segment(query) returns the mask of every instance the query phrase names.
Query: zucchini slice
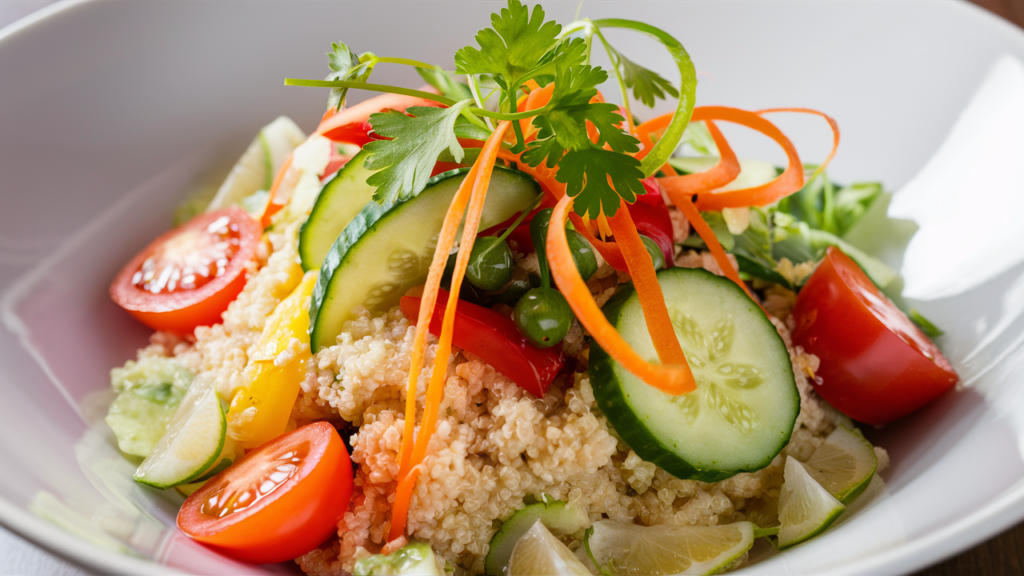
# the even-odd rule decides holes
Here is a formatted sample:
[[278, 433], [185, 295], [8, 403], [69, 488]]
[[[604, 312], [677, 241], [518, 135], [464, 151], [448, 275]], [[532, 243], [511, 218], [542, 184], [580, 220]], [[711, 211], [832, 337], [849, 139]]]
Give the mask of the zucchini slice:
[[[374, 313], [387, 312], [410, 288], [424, 283], [445, 215], [456, 192], [470, 169], [462, 168], [434, 176], [417, 196], [390, 206], [369, 202], [345, 228], [324, 258], [310, 306], [312, 352], [334, 344], [346, 320], [354, 319], [353, 310], [362, 305]], [[479, 229], [486, 229], [503, 222], [530, 206], [541, 190], [536, 182], [522, 172], [496, 167], [492, 174]]]
[[[734, 282], [701, 269], [671, 268], [657, 274], [676, 333], [696, 379], [697, 389], [688, 395], [673, 396], [647, 385], [614, 361], [595, 342], [590, 353], [591, 383], [599, 406], [621, 437], [643, 459], [654, 463], [677, 477], [715, 483], [741, 472], [756, 471], [768, 465], [789, 440], [800, 406], [789, 354], [777, 330], [761, 310]], [[642, 356], [656, 362], [658, 356], [650, 338], [636, 292], [630, 287], [605, 304], [604, 313], [626, 341]]]

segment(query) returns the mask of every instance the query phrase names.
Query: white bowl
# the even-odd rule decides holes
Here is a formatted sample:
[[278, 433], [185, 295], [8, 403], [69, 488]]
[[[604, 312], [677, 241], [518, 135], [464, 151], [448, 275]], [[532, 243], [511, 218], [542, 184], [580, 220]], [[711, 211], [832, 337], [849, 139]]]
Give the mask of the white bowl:
[[[289, 567], [250, 567], [222, 559], [181, 537], [173, 527], [175, 498], [131, 484], [130, 469], [97, 423], [105, 407], [108, 372], [146, 341], [147, 332], [109, 301], [106, 287], [116, 271], [139, 248], [168, 226], [170, 210], [198, 177], [239, 154], [260, 125], [283, 113], [312, 129], [326, 98], [325, 90], [283, 87], [283, 77], [323, 77], [329, 42], [342, 39], [359, 51], [404, 55], [451, 66], [453, 53], [483, 27], [497, 4], [460, 2], [358, 3], [85, 3], [57, 4], [0, 33], [0, 289], [3, 293], [0, 342], [0, 522], [38, 544], [102, 572], [158, 573], [177, 570], [210, 573], [278, 571]], [[844, 139], [831, 173], [839, 180], [883, 180], [890, 190], [900, 190], [925, 166], [996, 62], [1005, 56], [955, 139], [894, 202], [894, 210], [923, 221], [903, 268], [919, 309], [948, 332], [940, 341], [967, 384], [914, 416], [871, 435], [893, 458], [884, 476], [889, 488], [851, 518], [816, 540], [745, 569], [746, 574], [907, 572], [954, 554], [1024, 519], [1024, 413], [1019, 386], [1024, 330], [1024, 228], [1013, 217], [1024, 188], [1019, 172], [1024, 126], [1024, 71], [1024, 32], [961, 3], [671, 3], [605, 2], [584, 4], [584, 15], [636, 18], [664, 28], [685, 43], [702, 75], [698, 103], [747, 107], [808, 106], [829, 112], [840, 122]], [[779, 118], [804, 151], [824, 146], [825, 132], [813, 123]], [[410, 71], [382, 67], [378, 81], [417, 83]], [[775, 157], [761, 141], [737, 139], [745, 155]], [[568, 23], [577, 6], [546, 1], [549, 13]], [[647, 41], [618, 33], [614, 41], [630, 55]], [[650, 50], [648, 63], [671, 78], [668, 57]]]

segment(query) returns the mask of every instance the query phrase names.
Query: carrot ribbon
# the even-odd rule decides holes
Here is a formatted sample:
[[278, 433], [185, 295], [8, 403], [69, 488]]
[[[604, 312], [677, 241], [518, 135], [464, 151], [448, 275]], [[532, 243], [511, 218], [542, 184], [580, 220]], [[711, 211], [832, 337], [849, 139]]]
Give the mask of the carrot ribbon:
[[[411, 356], [406, 404], [405, 431], [401, 447], [399, 480], [393, 509], [389, 540], [394, 540], [404, 534], [412, 493], [434, 429], [443, 395], [448, 362], [451, 351], [452, 333], [458, 301], [459, 288], [464, 277], [479, 226], [490, 178], [509, 122], [502, 122], [486, 141], [477, 159], [459, 188], [444, 219], [422, 297]], [[435, 306], [442, 275], [459, 226], [465, 213], [466, 218], [455, 267], [430, 381], [427, 391], [423, 417], [419, 432], [413, 445], [417, 384], [422, 367], [426, 336]]]

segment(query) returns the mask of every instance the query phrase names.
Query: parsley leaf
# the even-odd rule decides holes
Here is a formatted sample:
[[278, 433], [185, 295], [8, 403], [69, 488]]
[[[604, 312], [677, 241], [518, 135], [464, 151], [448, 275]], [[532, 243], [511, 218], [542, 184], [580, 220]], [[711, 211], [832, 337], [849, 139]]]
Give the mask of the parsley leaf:
[[[550, 110], [534, 119], [534, 125], [538, 127], [537, 140], [530, 146], [539, 147], [549, 147], [541, 141], [554, 137], [562, 148], [577, 149], [593, 146], [586, 129], [589, 122], [599, 131], [597, 146], [607, 145], [615, 152], [635, 152], [639, 150], [639, 141], [618, 127], [625, 119], [618, 113], [618, 106], [608, 103], [590, 103], [597, 92], [596, 87], [607, 79], [607, 73], [599, 67], [576, 66], [560, 70], [555, 82], [555, 87], [550, 104]], [[536, 159], [536, 153], [532, 153], [527, 157]], [[532, 165], [540, 164], [539, 159], [535, 163], [527, 161]]]
[[439, 154], [447, 148], [457, 163], [463, 158], [464, 152], [454, 133], [455, 124], [462, 111], [471, 104], [472, 100], [464, 100], [448, 108], [412, 107], [407, 110], [409, 115], [392, 110], [371, 115], [370, 120], [376, 133], [391, 140], [377, 140], [367, 144], [362, 148], [370, 153], [364, 165], [369, 170], [380, 170], [369, 177], [367, 183], [377, 188], [373, 199], [379, 203], [386, 204], [415, 196], [424, 188]]
[[[324, 79], [328, 81], [367, 81], [373, 66], [367, 66], [343, 43], [332, 43], [332, 51], [327, 53], [329, 67], [332, 72]], [[328, 103], [329, 107], [334, 107], [339, 110], [344, 103], [348, 88], [332, 88]]]
[[535, 5], [531, 16], [528, 8], [518, 0], [509, 0], [507, 8], [491, 15], [492, 27], [479, 31], [475, 38], [480, 48], [467, 46], [457, 51], [455, 57], [457, 72], [465, 74], [491, 74], [504, 76], [504, 88], [514, 90], [536, 70], [541, 61], [558, 40], [561, 26], [553, 21], [544, 21], [544, 11], [540, 5]]
[[439, 67], [436, 66], [432, 69], [416, 68], [416, 70], [423, 79], [429, 84], [438, 90], [440, 94], [454, 100], [459, 101], [473, 98], [472, 94], [466, 85], [456, 80], [451, 73]]
[[678, 97], [679, 93], [671, 82], [654, 71], [644, 67], [630, 60], [611, 46], [606, 44], [609, 53], [614, 56], [614, 64], [622, 73], [622, 79], [627, 88], [633, 88], [633, 97], [648, 107], [653, 107], [656, 99], [665, 99], [667, 94], [674, 98]]
[[556, 179], [567, 185], [566, 193], [575, 198], [575, 212], [581, 216], [588, 215], [592, 218], [597, 218], [602, 212], [608, 216], [613, 216], [621, 204], [621, 198], [630, 203], [635, 201], [637, 195], [645, 192], [641, 181], [643, 174], [640, 168], [640, 161], [629, 155], [594, 147], [578, 150], [570, 150], [560, 160]]
[[527, 149], [521, 154], [520, 158], [529, 165], [535, 167], [545, 162], [545, 158], [547, 168], [551, 169], [555, 167], [564, 154], [565, 150], [559, 143], [557, 138], [551, 136], [552, 130], [550, 124], [545, 117], [541, 116], [534, 119], [534, 124], [540, 127], [539, 135], [544, 134], [549, 135], [546, 138], [534, 140]]
[[[619, 209], [621, 197], [631, 203], [642, 190], [643, 173], [639, 170], [640, 162], [624, 153], [639, 151], [639, 141], [619, 127], [624, 120], [615, 104], [589, 102], [597, 93], [597, 87], [607, 79], [607, 73], [599, 67], [578, 65], [558, 68], [549, 111], [532, 119], [538, 129], [537, 136], [520, 158], [534, 167], [546, 161], [548, 169], [560, 165], [556, 180], [567, 184], [567, 194], [576, 197], [576, 210], [581, 216], [588, 213], [594, 218], [602, 212], [610, 216]], [[590, 140], [587, 127], [589, 121], [599, 132], [596, 144]]]

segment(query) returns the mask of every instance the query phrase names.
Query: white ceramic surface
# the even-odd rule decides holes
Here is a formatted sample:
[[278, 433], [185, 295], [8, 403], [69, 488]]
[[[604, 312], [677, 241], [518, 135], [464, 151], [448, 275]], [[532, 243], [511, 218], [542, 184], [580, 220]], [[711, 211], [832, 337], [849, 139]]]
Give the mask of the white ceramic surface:
[[[115, 450], [102, 426], [91, 428], [105, 408], [108, 371], [145, 342], [147, 332], [110, 303], [105, 290], [112, 275], [139, 247], [168, 226], [170, 209], [196, 181], [240, 153], [257, 128], [283, 112], [311, 129], [327, 94], [322, 90], [282, 87], [282, 77], [323, 77], [329, 41], [343, 39], [358, 50], [415, 57], [446, 66], [497, 5], [477, 2], [237, 4], [90, 2], [53, 5], [0, 34], [0, 315], [0, 522], [35, 542], [98, 571], [138, 573], [254, 573], [295, 567], [252, 568], [221, 559], [184, 539], [172, 529], [176, 500], [130, 483], [130, 467]], [[897, 193], [893, 213], [920, 219], [923, 226], [902, 267], [919, 309], [949, 333], [939, 341], [968, 384], [911, 418], [870, 434], [889, 451], [894, 464], [884, 475], [888, 487], [862, 510], [820, 538], [746, 569], [748, 574], [896, 573], [914, 570], [964, 549], [1024, 518], [1024, 407], [1020, 387], [1024, 358], [1024, 229], [1005, 208], [1024, 192], [1017, 159], [997, 155], [1018, 145], [1024, 129], [1024, 57], [1024, 32], [961, 3], [683, 3], [595, 2], [584, 5], [584, 15], [631, 17], [663, 27], [684, 41], [702, 75], [697, 103], [749, 107], [810, 106], [836, 116], [844, 138], [832, 174], [841, 181], [879, 179]], [[804, 151], [823, 146], [828, 134], [812, 121], [778, 119]], [[735, 134], [744, 155], [776, 158], [769, 144]], [[957, 250], [972, 229], [989, 240], [988, 253]], [[568, 23], [577, 3], [546, 2], [549, 13]], [[383, 68], [379, 81], [416, 83], [409, 71]], [[648, 43], [642, 39], [616, 33], [614, 40], [627, 54]], [[929, 163], [976, 90], [977, 98], [935, 160]], [[669, 75], [669, 59], [653, 51], [649, 64]], [[959, 201], [991, 209], [960, 211]], [[59, 518], [70, 533], [39, 517]]]

